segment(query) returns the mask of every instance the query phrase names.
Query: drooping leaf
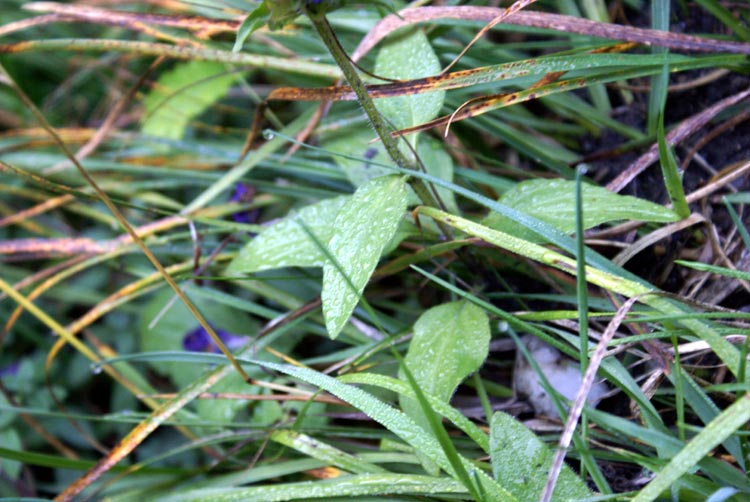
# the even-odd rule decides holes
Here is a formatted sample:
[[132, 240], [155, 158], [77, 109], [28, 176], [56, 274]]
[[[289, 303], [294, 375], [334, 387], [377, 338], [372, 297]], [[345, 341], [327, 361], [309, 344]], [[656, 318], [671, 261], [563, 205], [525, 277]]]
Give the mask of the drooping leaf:
[[[414, 334], [405, 358], [405, 363], [424, 392], [444, 401], [448, 402], [456, 388], [468, 375], [476, 371], [486, 358], [489, 349], [490, 331], [488, 318], [483, 309], [467, 301], [456, 301], [431, 308], [422, 314], [414, 325]], [[402, 405], [409, 416], [421, 416], [421, 413], [414, 413], [416, 404], [413, 400], [401, 398]]]
[[328, 250], [335, 263], [325, 262], [321, 300], [329, 336], [335, 338], [349, 319], [385, 247], [394, 235], [407, 207], [407, 192], [404, 176], [391, 175], [374, 179], [364, 184], [342, 206], [333, 225], [333, 235], [328, 244]]
[[[376, 75], [399, 80], [407, 80], [435, 75], [441, 71], [440, 63], [427, 38], [421, 29], [411, 29], [404, 32], [400, 32], [389, 38], [378, 54], [375, 65], [374, 71]], [[443, 104], [445, 92], [439, 91], [420, 95], [409, 95], [389, 98], [377, 99], [375, 103], [377, 108], [392, 124], [397, 130], [421, 124], [430, 120], [437, 116]]]
[[179, 63], [171, 70], [161, 75], [153, 89], [145, 98], [143, 102], [146, 111], [142, 131], [149, 135], [171, 139], [181, 139], [189, 122], [225, 95], [235, 80], [235, 76], [227, 73], [225, 64], [208, 61], [191, 61], [186, 63]]
[[262, 232], [248, 243], [239, 253], [227, 268], [227, 275], [233, 275], [255, 272], [268, 269], [294, 266], [303, 267], [321, 267], [327, 260], [325, 253], [311, 237], [308, 231], [313, 233], [320, 243], [327, 243], [332, 235], [337, 214], [348, 197], [342, 196], [321, 201], [292, 212], [288, 216]]
[[[493, 471], [496, 480], [519, 500], [539, 500], [544, 487], [553, 458], [553, 451], [530, 430], [510, 415], [500, 412], [493, 414], [490, 426], [490, 452]], [[579, 500], [592, 496], [586, 485], [567, 465], [564, 465], [553, 493], [552, 500]]]
[[[557, 179], [535, 179], [519, 183], [500, 198], [499, 202], [552, 225], [565, 233], [572, 233], [575, 229], [575, 185], [573, 181]], [[587, 229], [603, 223], [622, 220], [633, 220], [655, 222], [668, 222], [675, 221], [679, 218], [672, 210], [649, 201], [613, 193], [604, 188], [584, 183], [582, 187], [583, 211], [583, 227]], [[497, 213], [490, 213], [482, 223], [488, 227], [520, 237], [533, 242], [539, 242], [540, 238], [535, 233]]]
[[265, 1], [260, 4], [251, 12], [246, 16], [241, 25], [237, 31], [235, 42], [232, 51], [235, 52], [239, 52], [248, 36], [265, 24], [269, 22], [270, 14], [271, 13]]
[[[482, 309], [467, 301], [457, 301], [431, 308], [422, 314], [414, 325], [414, 334], [404, 361], [419, 387], [427, 394], [435, 397], [447, 403], [461, 381], [480, 367], [487, 355], [489, 348], [490, 333], [488, 317]], [[400, 401], [403, 410], [426, 430], [430, 430], [429, 422], [419, 403], [413, 399], [401, 396]], [[436, 466], [420, 454], [420, 458], [428, 472], [436, 476]]]

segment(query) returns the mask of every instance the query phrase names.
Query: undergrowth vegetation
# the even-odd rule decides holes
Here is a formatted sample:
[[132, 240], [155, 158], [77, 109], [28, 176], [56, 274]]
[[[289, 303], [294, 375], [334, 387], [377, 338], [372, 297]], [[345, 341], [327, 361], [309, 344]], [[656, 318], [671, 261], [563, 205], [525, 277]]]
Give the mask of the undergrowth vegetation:
[[750, 164], [750, 8], [741, 2], [620, 0], [481, 2], [170, 0], [71, 3], [3, 1], [0, 16], [0, 496], [14, 499], [141, 501], [426, 500], [524, 501], [539, 500], [747, 500], [750, 496], [748, 330], [750, 238], [745, 226]]

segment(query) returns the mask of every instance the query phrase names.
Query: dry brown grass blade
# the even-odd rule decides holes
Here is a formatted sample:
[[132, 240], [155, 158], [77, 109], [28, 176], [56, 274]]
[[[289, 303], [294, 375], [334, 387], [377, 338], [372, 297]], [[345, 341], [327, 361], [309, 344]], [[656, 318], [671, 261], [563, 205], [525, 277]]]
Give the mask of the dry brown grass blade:
[[[666, 135], [665, 139], [668, 145], [674, 146], [705, 126], [708, 122], [725, 109], [738, 103], [750, 96], [750, 87], [741, 92], [720, 101], [683, 121]], [[619, 192], [633, 179], [659, 158], [658, 144], [654, 143], [652, 147], [606, 186], [609, 191]]]
[[622, 266], [639, 253], [648, 247], [676, 233], [699, 223], [705, 223], [707, 220], [701, 214], [693, 213], [689, 217], [674, 223], [661, 227], [642, 237], [617, 254], [612, 260], [617, 265]]
[[509, 7], [503, 10], [477, 33], [473, 38], [449, 64], [442, 70], [441, 74], [447, 73], [468, 51], [474, 44], [490, 30], [498, 24], [507, 20], [510, 16], [536, 1], [537, 0], [518, 0]]
[[[555, 91], [555, 89], [562, 89], [567, 90], [584, 87], [590, 84], [584, 79], [558, 80], [562, 72], [552, 72], [527, 89], [519, 91], [512, 91], [473, 98], [464, 103], [450, 115], [442, 116], [425, 123], [392, 132], [393, 137], [403, 136], [441, 126], [449, 126], [454, 122], [474, 117], [500, 107], [505, 107], [532, 100]], [[545, 92], [539, 91], [542, 87], [546, 87]], [[446, 128], [446, 134], [450, 132]]]
[[[217, 368], [205, 377], [198, 380], [179, 393], [176, 397], [156, 409], [147, 419], [140, 423], [124, 438], [110, 452], [107, 456], [99, 460], [96, 465], [64, 490], [54, 501], [65, 502], [72, 500], [87, 487], [98, 479], [131, 452], [157, 428], [192, 400], [202, 395], [233, 370], [232, 365], [225, 365]], [[260, 339], [320, 306], [320, 299], [316, 299], [281, 318], [270, 321], [257, 335], [255, 341]], [[249, 383], [267, 388], [289, 391], [288, 387], [251, 379]], [[255, 348], [251, 348], [244, 351], [241, 356], [246, 355]], [[112, 354], [102, 352], [104, 356], [111, 358]], [[104, 366], [106, 371], [110, 366]]]
[[[0, 63], [0, 79], [9, 86], [32, 113], [42, 128], [46, 130], [60, 149], [66, 156], [120, 223], [131, 239], [135, 242], [157, 271], [158, 276], [168, 283], [196, 319], [211, 337], [230, 362], [232, 366], [245, 381], [249, 380], [248, 376], [208, 322], [181, 290], [169, 273], [142, 240], [136, 231], [129, 223], [108, 196], [75, 157], [38, 108], [23, 90], [16, 83], [16, 82]], [[98, 356], [82, 344], [77, 344], [76, 348], [92, 360], [99, 360]], [[60, 334], [64, 332], [66, 341], [70, 343], [77, 343], [74, 335], [58, 325]], [[109, 368], [111, 372], [116, 373], [113, 369]]]
[[50, 14], [26, 19], [13, 22], [0, 26], [0, 37], [30, 28], [58, 22], [62, 22], [69, 21], [69, 19], [57, 14]]
[[64, 205], [75, 200], [75, 197], [69, 194], [51, 198], [41, 203], [22, 211], [12, 214], [0, 219], [0, 228], [12, 225], [29, 219]]
[[228, 365], [214, 370], [209, 376], [190, 385], [174, 399], [169, 401], [158, 408], [145, 420], [140, 423], [134, 428], [104, 457], [97, 462], [92, 468], [70, 485], [53, 500], [59, 502], [71, 501], [86, 488], [98, 479], [128, 455], [154, 431], [162, 424], [180, 410], [197, 396], [205, 392], [232, 371], [232, 367]]
[[194, 32], [200, 37], [205, 38], [214, 33], [236, 32], [241, 24], [241, 19], [233, 20], [212, 19], [199, 16], [188, 16], [156, 14], [117, 11], [79, 4], [66, 4], [54, 2], [32, 2], [24, 5], [24, 9], [29, 11], [54, 13], [41, 16], [45, 21], [35, 23], [25, 19], [25, 23], [19, 22], [0, 28], [0, 36], [32, 26], [54, 22], [88, 22], [107, 25], [121, 26], [141, 31], [144, 25], [155, 25], [183, 29]]
[[[484, 109], [494, 105], [503, 101], [512, 102], [517, 94], [513, 92], [508, 92], [489, 96], [482, 96], [468, 100], [460, 106], [449, 116], [436, 119], [430, 123], [430, 127], [445, 125], [444, 137], [449, 134], [451, 124], [455, 121], [472, 117], [480, 113]], [[530, 91], [551, 84], [559, 80], [566, 72], [561, 71], [559, 72], [551, 72], [545, 75], [527, 89]], [[423, 125], [419, 125], [412, 128], [401, 130], [393, 134], [402, 135], [421, 130]], [[532, 93], [527, 99], [535, 99]]]
[[[434, 76], [383, 84], [375, 84], [365, 85], [371, 98], [383, 98], [462, 88], [470, 85], [489, 82], [488, 70], [492, 70], [491, 75], [492, 80], [502, 80], [506, 78], [528, 75], [530, 71], [524, 68], [520, 69], [518, 63], [510, 63], [496, 67], [484, 67], [458, 71]], [[281, 100], [296, 101], [326, 101], [357, 100], [350, 86], [332, 86], [313, 88], [291, 87], [279, 87], [272, 90], [268, 96], [267, 101]], [[616, 46], [589, 51], [594, 54], [622, 52], [633, 47], [634, 44], [620, 44]], [[550, 72], [541, 78], [532, 88], [552, 83], [565, 73], [563, 72]], [[532, 60], [523, 62], [531, 67], [536, 60]], [[498, 70], [503, 67], [505, 71]]]
[[[151, 75], [164, 61], [165, 57], [159, 57], [151, 63], [147, 69], [140, 75], [136, 81], [109, 111], [101, 125], [96, 131], [92, 137], [82, 146], [78, 150], [75, 154], [75, 158], [80, 161], [95, 151], [98, 146], [103, 142], [125, 109], [131, 102], [140, 88]], [[56, 171], [65, 168], [71, 164], [66, 160], [45, 171], [45, 175]]]
[[[604, 23], [569, 16], [531, 11], [520, 11], [503, 21], [508, 24], [548, 29], [562, 32], [580, 34], [608, 39], [626, 41], [646, 45], [660, 46], [678, 50], [706, 52], [720, 52], [750, 54], [750, 44], [744, 43], [704, 38], [683, 34]], [[352, 55], [352, 59], [356, 60], [369, 51], [381, 40], [396, 29], [414, 24], [445, 19], [455, 19], [484, 22], [489, 22], [501, 15], [506, 9], [491, 7], [458, 6], [454, 7], [422, 7], [406, 9], [388, 16], [379, 22], [360, 43]]]
[[586, 371], [578, 393], [569, 412], [565, 427], [560, 439], [540, 501], [545, 502], [550, 502], [559, 475], [562, 468], [567, 449], [570, 445], [576, 427], [584, 407], [588, 393], [593, 385], [596, 374], [605, 356], [608, 344], [632, 307], [643, 295], [637, 295], [630, 298], [619, 308], [602, 335], [591, 357], [589, 365]]
[[0, 27], [0, 35], [7, 34], [29, 27], [60, 22], [88, 22], [105, 25], [117, 26], [140, 32], [158, 39], [172, 42], [179, 45], [186, 45], [201, 46], [197, 41], [174, 36], [151, 26], [151, 24], [159, 25], [164, 23], [143, 21], [142, 16], [147, 19], [150, 15], [135, 13], [122, 13], [80, 5], [73, 5], [59, 4], [52, 2], [27, 3], [24, 7], [28, 10], [38, 10], [34, 7], [40, 7], [39, 11], [54, 13], [32, 18], [41, 21], [25, 23], [23, 21]]

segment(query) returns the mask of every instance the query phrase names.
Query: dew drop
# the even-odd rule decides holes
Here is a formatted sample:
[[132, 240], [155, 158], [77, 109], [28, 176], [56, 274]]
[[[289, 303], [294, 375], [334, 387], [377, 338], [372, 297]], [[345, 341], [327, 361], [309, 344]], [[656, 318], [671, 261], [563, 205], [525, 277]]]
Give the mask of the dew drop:
[[273, 131], [269, 129], [265, 129], [262, 134], [264, 139], [266, 140], [270, 140], [274, 139], [275, 135]]
[[508, 330], [509, 326], [508, 322], [504, 321], [499, 321], [497, 327], [499, 333], [504, 333]]
[[91, 366], [91, 370], [92, 374], [96, 375], [101, 374], [103, 369], [102, 365], [97, 363], [93, 363]]

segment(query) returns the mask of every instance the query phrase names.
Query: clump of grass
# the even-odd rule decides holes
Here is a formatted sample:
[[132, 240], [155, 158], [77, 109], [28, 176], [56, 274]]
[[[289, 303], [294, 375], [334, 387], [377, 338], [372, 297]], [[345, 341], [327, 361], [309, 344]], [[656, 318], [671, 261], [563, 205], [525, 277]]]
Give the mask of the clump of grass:
[[[750, 491], [746, 474], [748, 405], [746, 316], [748, 236], [744, 223], [746, 144], [732, 157], [721, 144], [743, 140], [747, 78], [747, 12], [708, 1], [643, 18], [632, 1], [608, 21], [605, 3], [534, 5], [528, 0], [504, 9], [470, 6], [434, 8], [390, 2], [221, 2], [212, 7], [155, 2], [114, 9], [42, 2], [0, 8], [0, 255], [0, 408], [0, 492], [3, 496], [151, 500], [445, 499], [478, 500], [695, 499], [742, 500]], [[537, 337], [580, 366], [584, 383], [569, 402], [518, 340], [521, 333]], [[536, 416], [527, 402], [512, 397], [514, 351], [537, 371], [560, 416]], [[689, 21], [707, 12], [716, 17], [715, 31], [690, 35], [668, 32], [670, 16]], [[596, 410], [583, 406], [594, 379], [603, 379], [612, 391]], [[639, 28], [620, 23], [625, 12]]]

